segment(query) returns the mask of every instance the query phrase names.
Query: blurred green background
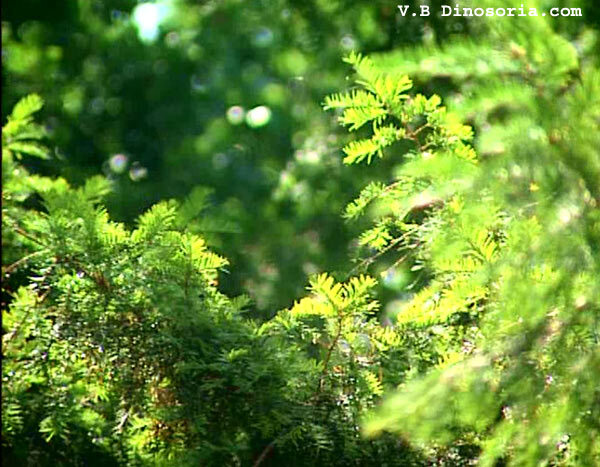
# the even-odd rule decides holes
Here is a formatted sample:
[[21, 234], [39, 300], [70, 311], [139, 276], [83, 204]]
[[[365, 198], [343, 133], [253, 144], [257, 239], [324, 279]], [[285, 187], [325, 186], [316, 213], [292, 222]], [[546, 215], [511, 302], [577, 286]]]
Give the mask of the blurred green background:
[[[345, 223], [339, 213], [369, 179], [390, 179], [394, 161], [385, 161], [368, 170], [342, 166], [339, 148], [346, 137], [338, 128], [334, 117], [321, 111], [323, 96], [348, 88], [348, 68], [341, 58], [352, 50], [369, 53], [448, 41], [453, 36], [477, 37], [477, 31], [462, 17], [403, 18], [390, 0], [282, 0], [162, 1], [158, 2], [69, 0], [59, 1], [24, 0], [3, 2], [2, 25], [2, 120], [20, 97], [35, 91], [47, 101], [42, 117], [56, 149], [52, 162], [31, 162], [39, 172], [61, 176], [76, 184], [101, 171], [114, 181], [114, 190], [107, 204], [114, 219], [130, 222], [153, 203], [166, 198], [176, 198], [204, 206], [201, 216], [191, 221], [190, 228], [203, 234], [215, 250], [231, 259], [230, 273], [222, 276], [221, 289], [230, 294], [248, 293], [258, 314], [267, 317], [302, 295], [308, 274], [331, 270], [343, 279], [352, 270], [353, 239], [362, 226]], [[417, 79], [417, 90], [451, 94], [454, 84], [439, 76]], [[598, 23], [592, 2], [555, 2], [551, 6], [583, 6], [585, 22]], [[584, 22], [561, 18], [565, 30], [575, 35]], [[442, 1], [420, 2], [412, 0], [404, 4], [429, 4], [433, 12]], [[382, 281], [393, 290], [404, 278]]]

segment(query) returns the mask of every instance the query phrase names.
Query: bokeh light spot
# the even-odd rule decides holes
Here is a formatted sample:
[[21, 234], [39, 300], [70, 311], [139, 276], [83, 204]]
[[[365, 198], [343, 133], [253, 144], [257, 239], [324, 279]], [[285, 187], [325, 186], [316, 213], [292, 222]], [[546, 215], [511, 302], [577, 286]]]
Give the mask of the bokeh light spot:
[[149, 43], [153, 42], [158, 38], [160, 30], [160, 25], [169, 14], [172, 8], [169, 4], [171, 2], [160, 2], [154, 3], [144, 2], [146, 3], [141, 3], [134, 8], [132, 15], [132, 20], [138, 31], [138, 36], [141, 41]]
[[267, 125], [271, 119], [272, 113], [269, 107], [265, 106], [259, 106], [250, 110], [246, 115], [246, 123], [252, 128], [258, 128]]
[[143, 179], [147, 177], [148, 173], [148, 172], [147, 168], [143, 167], [139, 162], [133, 162], [133, 163], [129, 171], [129, 175], [131, 180], [135, 182]]
[[133, 14], [133, 21], [138, 30], [138, 35], [141, 40], [147, 42], [153, 42], [158, 37], [159, 31], [160, 17], [158, 5], [151, 3], [142, 3], [135, 7]]
[[244, 122], [245, 114], [245, 109], [240, 106], [232, 106], [227, 110], [226, 117], [229, 123], [233, 125], [238, 125]]
[[258, 30], [254, 35], [252, 39], [252, 43], [257, 47], [266, 47], [270, 45], [273, 41], [274, 35], [270, 28], [263, 27]]
[[356, 40], [351, 35], [347, 34], [348, 35], [345, 35], [341, 38], [340, 43], [341, 47], [346, 50], [352, 50], [356, 48]]
[[110, 158], [109, 162], [109, 166], [111, 170], [115, 173], [119, 174], [124, 172], [126, 168], [128, 161], [128, 157], [123, 154], [116, 154]]

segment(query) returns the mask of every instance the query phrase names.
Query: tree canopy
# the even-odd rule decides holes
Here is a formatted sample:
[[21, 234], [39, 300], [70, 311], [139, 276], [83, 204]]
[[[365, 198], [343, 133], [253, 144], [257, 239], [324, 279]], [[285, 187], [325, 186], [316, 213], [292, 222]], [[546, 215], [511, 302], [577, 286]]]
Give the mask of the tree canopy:
[[[2, 392], [2, 457], [10, 465], [196, 465], [583, 466], [600, 464], [600, 53], [599, 18], [592, 1], [567, 2], [582, 16], [541, 15], [557, 4], [535, 1], [539, 16], [440, 16], [441, 2], [407, 2], [411, 12], [428, 5], [430, 16], [403, 14], [396, 5], [381, 1], [312, 0], [105, 2], [68, 1], [55, 8], [33, 0], [8, 4], [3, 12], [2, 246], [3, 377]], [[483, 0], [470, 7], [510, 9], [514, 1]]]

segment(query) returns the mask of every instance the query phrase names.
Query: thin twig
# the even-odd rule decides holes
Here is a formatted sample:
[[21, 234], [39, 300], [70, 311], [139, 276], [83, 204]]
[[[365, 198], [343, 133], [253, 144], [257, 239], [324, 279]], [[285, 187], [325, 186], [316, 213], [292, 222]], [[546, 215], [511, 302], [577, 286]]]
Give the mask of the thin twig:
[[403, 234], [403, 235], [394, 239], [382, 250], [373, 255], [366, 258], [349, 271], [347, 277], [351, 276], [366, 265], [368, 266], [375, 261], [375, 260], [391, 250], [395, 246], [403, 240], [404, 240], [407, 234]]
[[[19, 323], [7, 336], [6, 341], [3, 343], [5, 347], [9, 344], [18, 333], [25, 322], [28, 318], [31, 311], [31, 307], [29, 307]], [[51, 289], [48, 286], [48, 289], [38, 296], [36, 300], [36, 306], [42, 303], [46, 299], [49, 294]], [[43, 283], [49, 276], [52, 269], [51, 266], [45, 273], [42, 278], [40, 282], [40, 288]], [[55, 261], [56, 264], [56, 258]]]
[[253, 467], [258, 467], [265, 460], [267, 456], [274, 448], [275, 444], [278, 440], [280, 438], [275, 438], [265, 447], [253, 465]]
[[15, 225], [14, 228], [15, 232], [22, 236], [39, 245], [45, 247], [47, 247], [47, 245], [43, 243], [43, 242], [32, 236], [27, 232], [20, 227]]
[[[334, 349], [341, 335], [344, 316], [340, 313], [338, 320], [338, 326], [336, 334], [329, 347], [325, 358], [323, 362], [323, 370], [320, 376], [318, 388], [317, 388], [313, 397], [314, 398], [318, 395], [322, 388], [322, 384], [327, 371], [330, 360]], [[266, 458], [274, 448], [276, 443], [287, 436], [292, 430], [289, 431], [271, 441], [263, 450], [253, 465], [253, 467], [258, 467]]]
[[10, 273], [22, 264], [26, 262], [33, 257], [47, 252], [47, 250], [43, 249], [45, 250], [40, 250], [27, 255], [21, 258], [10, 265], [5, 267], [3, 272], [4, 274], [8, 274]]
[[327, 372], [330, 360], [334, 349], [337, 344], [339, 339], [341, 336], [343, 321], [344, 316], [339, 311], [338, 326], [336, 333], [332, 342], [328, 349], [326, 356], [323, 362], [323, 369], [321, 375], [319, 379], [319, 386], [317, 390], [317, 394], [322, 389], [323, 385], [324, 378]]

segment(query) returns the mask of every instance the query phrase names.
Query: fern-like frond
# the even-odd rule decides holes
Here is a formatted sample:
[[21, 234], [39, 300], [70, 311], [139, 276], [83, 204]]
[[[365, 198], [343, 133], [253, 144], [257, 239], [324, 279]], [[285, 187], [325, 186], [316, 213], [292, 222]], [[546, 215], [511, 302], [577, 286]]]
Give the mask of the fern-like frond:
[[162, 202], [153, 206], [138, 219], [138, 227], [133, 233], [133, 238], [135, 239], [152, 240], [160, 234], [170, 230], [174, 225], [176, 218], [177, 212], [175, 203], [166, 202]]

